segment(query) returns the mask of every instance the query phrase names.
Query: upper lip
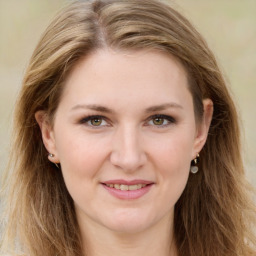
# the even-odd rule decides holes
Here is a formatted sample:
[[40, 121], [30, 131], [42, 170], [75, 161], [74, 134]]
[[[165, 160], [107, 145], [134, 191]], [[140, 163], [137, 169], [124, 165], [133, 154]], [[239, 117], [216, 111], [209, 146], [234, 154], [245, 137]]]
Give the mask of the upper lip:
[[101, 183], [106, 184], [119, 184], [130, 185], [143, 184], [150, 185], [148, 184], [153, 184], [154, 182], [146, 180], [142, 180], [138, 179], [128, 181], [126, 180], [121, 179], [117, 179], [115, 180], [108, 180]]

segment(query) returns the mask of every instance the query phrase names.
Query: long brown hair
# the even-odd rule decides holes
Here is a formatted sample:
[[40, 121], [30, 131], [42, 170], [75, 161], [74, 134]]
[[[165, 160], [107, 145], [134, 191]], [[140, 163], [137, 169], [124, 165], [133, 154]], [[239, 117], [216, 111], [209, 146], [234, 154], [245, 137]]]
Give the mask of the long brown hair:
[[186, 187], [175, 208], [174, 232], [179, 256], [244, 256], [255, 255], [255, 237], [253, 230], [255, 223], [255, 209], [245, 180], [241, 152], [238, 119], [234, 104], [227, 89], [224, 79], [213, 55], [204, 40], [187, 19], [169, 6], [156, 0], [96, 0], [91, 2], [85, 1], [76, 1], [62, 11], [47, 28], [34, 52], [24, 78], [23, 84], [17, 104], [15, 114], [13, 147], [8, 171], [4, 177], [5, 204], [4, 221], [5, 230], [2, 241], [2, 252], [8, 248], [10, 254], [19, 251], [31, 256], [54, 256], [58, 255], [75, 256], [82, 255], [80, 236], [72, 199], [66, 189], [61, 172], [47, 158], [47, 152], [42, 142], [40, 129], [35, 120], [35, 111], [44, 110], [54, 121], [54, 114], [60, 101], [66, 78], [79, 60], [96, 49], [107, 47], [123, 50], [156, 49], [176, 57], [183, 64], [189, 79], [189, 88], [193, 96], [196, 118], [203, 114], [202, 102], [203, 98], [210, 98], [214, 104], [214, 112], [208, 138], [200, 156], [200, 173], [190, 176]]

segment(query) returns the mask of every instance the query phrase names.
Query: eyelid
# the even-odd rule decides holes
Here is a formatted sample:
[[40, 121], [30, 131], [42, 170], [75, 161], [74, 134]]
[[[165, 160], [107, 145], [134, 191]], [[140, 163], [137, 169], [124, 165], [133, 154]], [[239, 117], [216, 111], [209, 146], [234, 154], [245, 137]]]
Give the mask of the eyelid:
[[[176, 123], [176, 119], [173, 117], [169, 115], [161, 114], [154, 114], [146, 119], [145, 122], [146, 122], [146, 126], [154, 126], [158, 128], [165, 127]], [[80, 119], [78, 123], [83, 124], [93, 128], [97, 128], [104, 127], [112, 125], [111, 124], [110, 120], [106, 117], [101, 115], [89, 115]], [[169, 123], [165, 124], [158, 125], [154, 124], [149, 124], [149, 122], [156, 118], [160, 118], [165, 120]], [[98, 126], [90, 124], [88, 122], [94, 119], [98, 119], [96, 118], [101, 119], [107, 123], [103, 125], [101, 124]]]
[[169, 125], [174, 124], [176, 123], [176, 119], [173, 117], [169, 115], [161, 114], [156, 114], [151, 116], [145, 121], [148, 123], [153, 120], [153, 119], [158, 118], [164, 119], [168, 121], [168, 124], [158, 125], [151, 124], [153, 125], [151, 126], [154, 126], [158, 128], [165, 127]]
[[[109, 123], [110, 123], [108, 119], [104, 116], [100, 115], [89, 115], [85, 117], [84, 117], [81, 119], [80, 119], [79, 123], [82, 124], [84, 124], [90, 127], [96, 128], [105, 127], [103, 126], [108, 126]], [[107, 125], [103, 125], [95, 126], [91, 124], [87, 123], [90, 121], [94, 119], [98, 119], [96, 118], [101, 119], [104, 121], [108, 123]]]

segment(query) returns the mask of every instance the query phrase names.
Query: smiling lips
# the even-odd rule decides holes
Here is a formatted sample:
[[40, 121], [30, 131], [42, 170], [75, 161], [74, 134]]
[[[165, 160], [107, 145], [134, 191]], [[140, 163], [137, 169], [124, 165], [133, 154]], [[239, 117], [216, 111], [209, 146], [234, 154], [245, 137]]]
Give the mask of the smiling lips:
[[112, 195], [119, 199], [137, 199], [141, 197], [147, 193], [152, 188], [153, 182], [151, 182], [143, 180], [135, 180], [131, 181], [119, 180], [111, 180], [113, 181], [109, 181], [102, 183], [103, 187]]
[[146, 184], [129, 185], [121, 184], [107, 184], [105, 185], [111, 188], [113, 188], [124, 191], [128, 191], [137, 190], [147, 186]]

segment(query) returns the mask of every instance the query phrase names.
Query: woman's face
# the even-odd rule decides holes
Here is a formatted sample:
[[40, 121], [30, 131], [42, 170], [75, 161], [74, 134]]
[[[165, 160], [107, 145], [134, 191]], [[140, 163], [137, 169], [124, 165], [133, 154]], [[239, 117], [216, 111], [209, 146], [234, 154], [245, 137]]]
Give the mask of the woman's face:
[[192, 97], [189, 90], [185, 72], [181, 64], [172, 57], [156, 51], [119, 52], [104, 49], [93, 53], [80, 61], [67, 80], [62, 98], [56, 113], [53, 129], [37, 112], [37, 118], [41, 127], [45, 145], [49, 152], [55, 155], [50, 161], [61, 163], [61, 168], [67, 188], [74, 202], [77, 215], [80, 225], [94, 225], [121, 232], [139, 232], [145, 229], [172, 221], [175, 204], [186, 186], [190, 168], [190, 162], [202, 148], [206, 139], [210, 118], [210, 101], [204, 101], [205, 115], [201, 124], [196, 125]]

